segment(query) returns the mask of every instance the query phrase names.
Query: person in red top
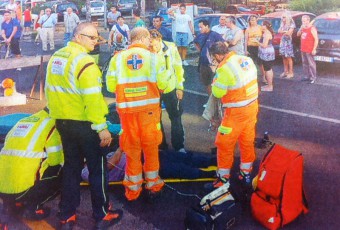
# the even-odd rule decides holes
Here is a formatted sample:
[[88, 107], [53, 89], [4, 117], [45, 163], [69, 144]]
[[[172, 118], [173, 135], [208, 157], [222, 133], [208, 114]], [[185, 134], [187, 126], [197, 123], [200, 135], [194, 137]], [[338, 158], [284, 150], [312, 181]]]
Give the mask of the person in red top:
[[30, 28], [31, 30], [32, 21], [31, 8], [30, 6], [26, 6], [26, 8], [23, 14], [24, 14], [24, 31], [23, 35], [27, 35], [31, 34]]
[[307, 81], [312, 84], [314, 84], [316, 80], [317, 76], [316, 75], [316, 64], [314, 58], [315, 53], [316, 55], [316, 49], [318, 45], [318, 36], [316, 28], [312, 25], [310, 23], [310, 18], [307, 14], [302, 17], [302, 23], [301, 27], [297, 33], [297, 36], [301, 36], [301, 53], [302, 59], [303, 69], [305, 76], [302, 80], [303, 81]]

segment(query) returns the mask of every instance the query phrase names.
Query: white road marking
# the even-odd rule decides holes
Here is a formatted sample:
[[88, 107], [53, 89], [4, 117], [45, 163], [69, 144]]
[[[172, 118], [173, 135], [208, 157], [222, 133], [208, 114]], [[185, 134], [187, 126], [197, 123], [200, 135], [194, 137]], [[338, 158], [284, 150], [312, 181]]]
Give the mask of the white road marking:
[[[290, 114], [299, 116], [304, 117], [320, 120], [334, 123], [339, 124], [340, 124], [340, 120], [337, 119], [324, 117], [310, 114], [299, 112], [291, 110], [277, 108], [260, 104], [259, 106], [266, 109], [276, 111]], [[208, 97], [208, 95], [207, 93], [203, 93], [192, 90], [185, 89], [184, 91], [195, 95], [204, 96]]]

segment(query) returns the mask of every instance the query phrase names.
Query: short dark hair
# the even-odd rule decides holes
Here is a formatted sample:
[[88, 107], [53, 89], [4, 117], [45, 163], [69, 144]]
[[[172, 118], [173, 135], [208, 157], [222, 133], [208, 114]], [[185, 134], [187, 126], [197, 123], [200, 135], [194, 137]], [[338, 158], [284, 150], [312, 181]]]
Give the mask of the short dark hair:
[[119, 16], [118, 15], [117, 20], [121, 18], [124, 19], [124, 17], [123, 16]]
[[210, 29], [210, 25], [208, 21], [209, 20], [203, 19], [202, 19], [198, 21], [200, 22], [198, 23], [202, 23], [204, 26], [208, 26]]
[[211, 47], [209, 49], [210, 54], [213, 55], [219, 54], [220, 55], [224, 55], [228, 53], [228, 48], [224, 42], [220, 41], [213, 43]]
[[161, 19], [159, 20], [164, 21], [164, 18], [162, 16], [156, 15], [158, 16], [153, 17], [153, 19]]
[[134, 11], [133, 9], [133, 14], [138, 17], [140, 17], [141, 13], [139, 9], [135, 9]]
[[186, 7], [185, 3], [181, 3], [179, 7], [181, 8], [182, 7], [186, 8]]
[[7, 14], [11, 14], [11, 12], [6, 10], [7, 11], [4, 11], [3, 15], [9, 13]]

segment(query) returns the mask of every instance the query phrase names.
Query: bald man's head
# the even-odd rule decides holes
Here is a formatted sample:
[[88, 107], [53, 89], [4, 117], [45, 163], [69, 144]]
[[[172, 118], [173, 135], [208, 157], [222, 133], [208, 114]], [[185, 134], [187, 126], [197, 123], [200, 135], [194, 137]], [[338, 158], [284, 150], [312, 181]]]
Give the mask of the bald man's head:
[[84, 47], [89, 51], [91, 51], [95, 48], [94, 47], [98, 41], [98, 32], [96, 27], [91, 23], [81, 23], [75, 28], [74, 32], [74, 36], [72, 40], [72, 41], [77, 43]]
[[138, 27], [131, 30], [131, 43], [136, 44], [143, 44], [147, 46], [149, 46], [150, 40], [150, 35], [149, 31], [145, 28], [141, 27]]

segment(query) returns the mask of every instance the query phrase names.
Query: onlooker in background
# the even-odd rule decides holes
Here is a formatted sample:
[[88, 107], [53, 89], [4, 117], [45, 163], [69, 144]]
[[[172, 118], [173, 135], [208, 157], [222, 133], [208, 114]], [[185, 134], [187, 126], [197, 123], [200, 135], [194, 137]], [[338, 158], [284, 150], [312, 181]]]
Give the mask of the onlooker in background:
[[265, 79], [268, 85], [264, 86], [261, 87], [261, 91], [273, 91], [273, 71], [272, 69], [273, 63], [275, 59], [275, 52], [274, 48], [272, 44], [272, 41], [274, 34], [271, 23], [268, 21], [264, 21], [262, 25], [262, 29], [263, 33], [262, 37], [260, 41], [258, 41], [259, 49], [258, 56], [260, 60], [261, 65], [263, 65], [263, 68], [265, 72]]
[[[150, 50], [160, 55], [164, 59], [166, 70], [170, 72], [171, 75], [168, 81], [168, 86], [161, 95], [161, 102], [164, 102], [167, 113], [171, 122], [171, 143], [173, 148], [177, 151], [185, 153], [184, 144], [184, 130], [181, 117], [183, 113], [182, 101], [183, 97], [183, 92], [184, 88], [183, 83], [185, 81], [183, 76], [184, 74], [181, 58], [178, 52], [176, 45], [173, 43], [162, 41], [162, 35], [155, 29], [149, 31], [151, 35]], [[165, 150], [168, 146], [167, 144], [163, 125], [161, 120], [162, 142], [158, 148]]]
[[47, 46], [49, 41], [50, 46], [50, 50], [54, 50], [55, 47], [54, 42], [54, 28], [57, 22], [57, 17], [51, 13], [51, 8], [46, 8], [45, 10], [45, 14], [39, 19], [38, 23], [41, 24], [41, 29], [40, 33], [42, 42], [42, 47], [43, 51], [47, 51]]
[[302, 59], [303, 69], [305, 76], [302, 80], [304, 81], [308, 81], [312, 84], [315, 83], [317, 77], [316, 68], [316, 64], [314, 58], [315, 53], [316, 55], [316, 49], [318, 45], [318, 35], [316, 27], [310, 24], [310, 18], [308, 15], [304, 15], [303, 17], [302, 15], [302, 23], [301, 27], [297, 33], [297, 36], [301, 36], [301, 55]]
[[6, 6], [6, 10], [10, 12], [12, 18], [16, 18], [16, 14], [17, 4], [13, 1], [15, 0], [9, 0], [9, 2]]
[[16, 1], [17, 6], [16, 9], [16, 17], [20, 23], [22, 21], [22, 17], [23, 13], [22, 10], [21, 3], [20, 1]]
[[284, 71], [280, 76], [280, 77], [293, 78], [294, 76], [293, 67], [293, 63], [294, 51], [292, 41], [292, 36], [293, 32], [296, 27], [294, 22], [291, 16], [288, 12], [286, 12], [282, 15], [281, 20], [280, 27], [278, 31], [278, 33], [282, 34], [281, 40], [280, 43], [279, 52], [282, 57], [284, 66]]
[[24, 14], [24, 31], [23, 35], [30, 35], [31, 33], [32, 18], [31, 11], [31, 7], [28, 5], [25, 10], [23, 14]]
[[4, 14], [4, 20], [1, 26], [1, 35], [7, 45], [10, 45], [11, 51], [16, 57], [21, 57], [20, 45], [19, 43], [21, 35], [22, 30], [20, 24], [20, 23], [17, 19], [13, 18], [11, 18], [11, 14], [9, 11], [5, 11]]
[[129, 28], [127, 24], [124, 24], [124, 18], [121, 16], [120, 15], [117, 19], [117, 24], [114, 25], [111, 30], [109, 34], [108, 43], [110, 47], [112, 45], [112, 41], [118, 43], [125, 43], [130, 41], [130, 32]]
[[40, 12], [37, 19], [36, 20], [34, 24], [34, 28], [37, 32], [37, 34], [35, 38], [35, 43], [37, 43], [37, 45], [40, 37], [41, 39], [41, 23], [40, 25], [39, 20], [45, 13], [45, 11], [44, 10], [40, 10]]
[[79, 17], [78, 18], [77, 14], [73, 13], [73, 9], [70, 7], [68, 7], [65, 14], [64, 15], [65, 35], [64, 33], [64, 46], [66, 46], [69, 41], [73, 38], [73, 32], [76, 27], [80, 22]]
[[172, 10], [169, 11], [169, 15], [173, 17], [175, 24], [176, 42], [175, 42], [178, 48], [179, 52], [180, 55], [182, 59], [182, 63], [185, 67], [189, 65], [186, 60], [187, 52], [187, 47], [189, 44], [189, 33], [191, 32], [194, 37], [195, 35], [193, 25], [191, 17], [187, 14], [186, 13], [186, 6], [183, 2], [181, 5], [180, 3], [180, 14], [176, 13]]
[[199, 20], [199, 27], [200, 33], [194, 40], [194, 42], [200, 54], [198, 67], [200, 75], [200, 79], [203, 84], [206, 88], [209, 95], [211, 94], [211, 85], [214, 74], [213, 70], [211, 69], [212, 61], [211, 57], [210, 56], [209, 49], [213, 43], [220, 41], [224, 41], [224, 40], [220, 34], [214, 31], [210, 31], [210, 26], [208, 21], [203, 19], [204, 20]]
[[236, 52], [236, 54], [241, 55], [245, 55], [244, 39], [244, 35], [243, 30], [236, 26], [236, 22], [234, 17], [227, 17], [226, 24], [229, 29], [230, 30], [227, 30], [225, 42], [226, 41], [228, 45], [228, 50]]
[[225, 41], [226, 38], [226, 34], [229, 29], [226, 25], [226, 23], [227, 17], [225, 16], [221, 16], [219, 19], [219, 24], [212, 27], [211, 30], [212, 31], [214, 31], [220, 34]]
[[[248, 27], [245, 32], [245, 42], [246, 54], [250, 57], [252, 58], [255, 63], [259, 64], [258, 57], [258, 52], [259, 46], [258, 41], [261, 39], [262, 35], [262, 30], [261, 26], [257, 23], [257, 17], [258, 16], [252, 15], [248, 18]], [[262, 75], [262, 81], [265, 81], [265, 74], [261, 64], [260, 67]]]
[[5, 144], [0, 153], [0, 196], [3, 200], [3, 207], [0, 213], [1, 218], [0, 222], [1, 229], [6, 229], [2, 224], [6, 224], [7, 217], [16, 214], [16, 206], [22, 205], [24, 209], [23, 216], [28, 219], [35, 220], [40, 220], [46, 218], [50, 213], [49, 209], [42, 206], [45, 202], [54, 198], [60, 193], [61, 181], [61, 170], [63, 163], [63, 151], [60, 136], [55, 127], [55, 120], [50, 118], [48, 112], [48, 108], [44, 109], [28, 117], [21, 119], [9, 132], [6, 136]]
[[149, 28], [151, 29], [155, 29], [159, 32], [160, 32], [162, 36], [162, 40], [170, 42], [173, 42], [172, 34], [170, 30], [163, 26], [162, 23], [164, 20], [164, 18], [158, 15], [154, 17], [152, 22], [153, 24], [153, 26]]
[[107, 20], [109, 27], [110, 32], [112, 28], [117, 22], [118, 17], [122, 15], [121, 14], [119, 11], [118, 12], [116, 6], [113, 6], [109, 9], [111, 10], [107, 15]]
[[139, 9], [135, 9], [134, 11], [133, 9], [133, 17], [135, 18], [136, 22], [134, 28], [139, 27], [146, 27], [146, 25], [144, 21], [142, 20], [140, 16], [141, 14]]

